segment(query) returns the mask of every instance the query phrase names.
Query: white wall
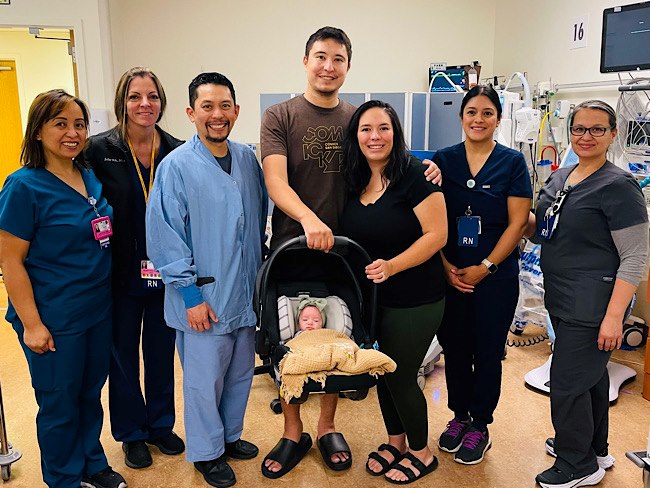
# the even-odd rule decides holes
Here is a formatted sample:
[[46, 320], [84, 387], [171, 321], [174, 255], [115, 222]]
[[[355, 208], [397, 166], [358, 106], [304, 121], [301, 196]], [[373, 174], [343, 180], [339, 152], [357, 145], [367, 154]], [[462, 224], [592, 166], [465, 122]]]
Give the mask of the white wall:
[[429, 0], [376, 0], [369, 2], [342, 0], [278, 0], [262, 2], [255, 0], [195, 0], [183, 3], [170, 0], [109, 0], [115, 78], [136, 64], [148, 66], [162, 79], [169, 101], [166, 117], [167, 126], [177, 137], [189, 137], [194, 131], [184, 112], [187, 103], [187, 84], [201, 71], [221, 71], [233, 81], [242, 110], [232, 137], [243, 142], [259, 141], [259, 93], [304, 92], [306, 80], [302, 64], [305, 43], [310, 34], [325, 24], [340, 27], [350, 36], [353, 48], [352, 67], [342, 91], [427, 91], [429, 62], [442, 61], [457, 64], [479, 60], [485, 72], [492, 73], [495, 12], [494, 2], [478, 0], [449, 1]]
[[91, 108], [106, 108], [112, 106], [113, 87], [112, 60], [106, 10], [105, 0], [15, 0], [10, 5], [0, 5], [0, 27], [34, 26], [45, 27], [60, 27], [74, 30], [77, 56], [77, 68], [80, 97], [86, 101]]
[[[618, 79], [616, 74], [603, 74], [599, 73], [602, 23], [603, 10], [617, 5], [635, 3], [629, 0], [619, 3], [615, 0], [547, 0], [543, 2], [528, 0], [497, 0], [497, 12], [495, 28], [494, 59], [495, 73], [509, 76], [513, 71], [526, 71], [531, 85], [539, 81], [549, 80], [561, 84], [584, 82], [592, 82]], [[560, 90], [555, 98], [581, 101], [590, 98], [600, 98], [616, 106], [618, 94], [615, 86], [606, 88]], [[588, 15], [587, 45], [584, 49], [569, 49], [572, 30], [572, 19]], [[648, 72], [644, 71], [640, 76], [648, 76]]]
[[[44, 91], [56, 88], [61, 88], [74, 95], [74, 84], [72, 59], [68, 52], [68, 43], [63, 41], [44, 39], [37, 39], [25, 29], [16, 30], [0, 30], [0, 58], [15, 60], [19, 94], [23, 132], [26, 126], [28, 110], [35, 96]], [[43, 30], [40, 35], [50, 37], [67, 38], [69, 31], [57, 30]]]

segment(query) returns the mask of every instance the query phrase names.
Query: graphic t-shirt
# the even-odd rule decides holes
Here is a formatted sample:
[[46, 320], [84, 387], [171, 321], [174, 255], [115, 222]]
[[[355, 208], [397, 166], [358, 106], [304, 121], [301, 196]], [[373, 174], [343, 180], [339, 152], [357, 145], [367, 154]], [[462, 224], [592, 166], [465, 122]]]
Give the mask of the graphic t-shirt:
[[[262, 160], [267, 156], [276, 154], [287, 156], [287, 169], [289, 185], [306, 205], [336, 234], [339, 226], [339, 218], [342, 213], [345, 202], [345, 186], [342, 173], [343, 165], [342, 141], [350, 119], [356, 108], [343, 100], [334, 108], [321, 108], [310, 103], [301, 95], [285, 102], [269, 107], [263, 115], [261, 130], [261, 154]], [[300, 224], [275, 207], [273, 211], [271, 248], [275, 249], [284, 241], [303, 234], [303, 230]]]

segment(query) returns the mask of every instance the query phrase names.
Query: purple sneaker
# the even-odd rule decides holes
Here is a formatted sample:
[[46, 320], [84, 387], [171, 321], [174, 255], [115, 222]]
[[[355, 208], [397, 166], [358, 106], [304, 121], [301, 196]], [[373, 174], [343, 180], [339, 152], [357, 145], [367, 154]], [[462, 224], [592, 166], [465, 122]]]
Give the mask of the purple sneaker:
[[459, 463], [464, 464], [471, 465], [480, 463], [483, 459], [485, 453], [491, 446], [491, 441], [487, 432], [482, 432], [474, 427], [470, 427], [465, 434], [463, 438], [461, 447], [455, 455], [454, 460]]
[[439, 439], [438, 446], [441, 450], [452, 453], [457, 452], [461, 447], [462, 441], [465, 434], [471, 426], [470, 420], [460, 421], [455, 418], [448, 422], [445, 430], [441, 435]]

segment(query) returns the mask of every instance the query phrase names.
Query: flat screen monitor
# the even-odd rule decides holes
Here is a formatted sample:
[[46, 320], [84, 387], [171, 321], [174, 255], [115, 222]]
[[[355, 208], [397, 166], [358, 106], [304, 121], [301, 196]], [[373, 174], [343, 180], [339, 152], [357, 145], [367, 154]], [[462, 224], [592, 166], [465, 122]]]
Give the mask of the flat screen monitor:
[[650, 2], [641, 2], [639, 3], [605, 9], [603, 13], [603, 21], [600, 66], [600, 72], [604, 73], [609, 72], [632, 71], [650, 69]]
[[[467, 73], [466, 72], [465, 67], [458, 66], [456, 67], [448, 67], [444, 70], [440, 70], [430, 69], [429, 76], [429, 84], [433, 76], [436, 72], [442, 71], [457, 85], [462, 89], [466, 90]], [[431, 91], [434, 92], [452, 92], [456, 91], [443, 76], [438, 76], [434, 81]]]

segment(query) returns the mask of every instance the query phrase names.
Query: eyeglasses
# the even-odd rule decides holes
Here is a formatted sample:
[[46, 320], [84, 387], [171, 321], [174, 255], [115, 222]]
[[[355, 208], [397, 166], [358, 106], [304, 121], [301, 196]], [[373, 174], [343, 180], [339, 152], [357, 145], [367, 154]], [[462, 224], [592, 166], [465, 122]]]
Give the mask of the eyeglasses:
[[600, 127], [598, 126], [589, 128], [581, 126], [571, 126], [570, 129], [570, 133], [574, 136], [583, 136], [587, 132], [589, 132], [591, 136], [596, 137], [603, 137], [607, 130], [611, 130], [611, 127]]

